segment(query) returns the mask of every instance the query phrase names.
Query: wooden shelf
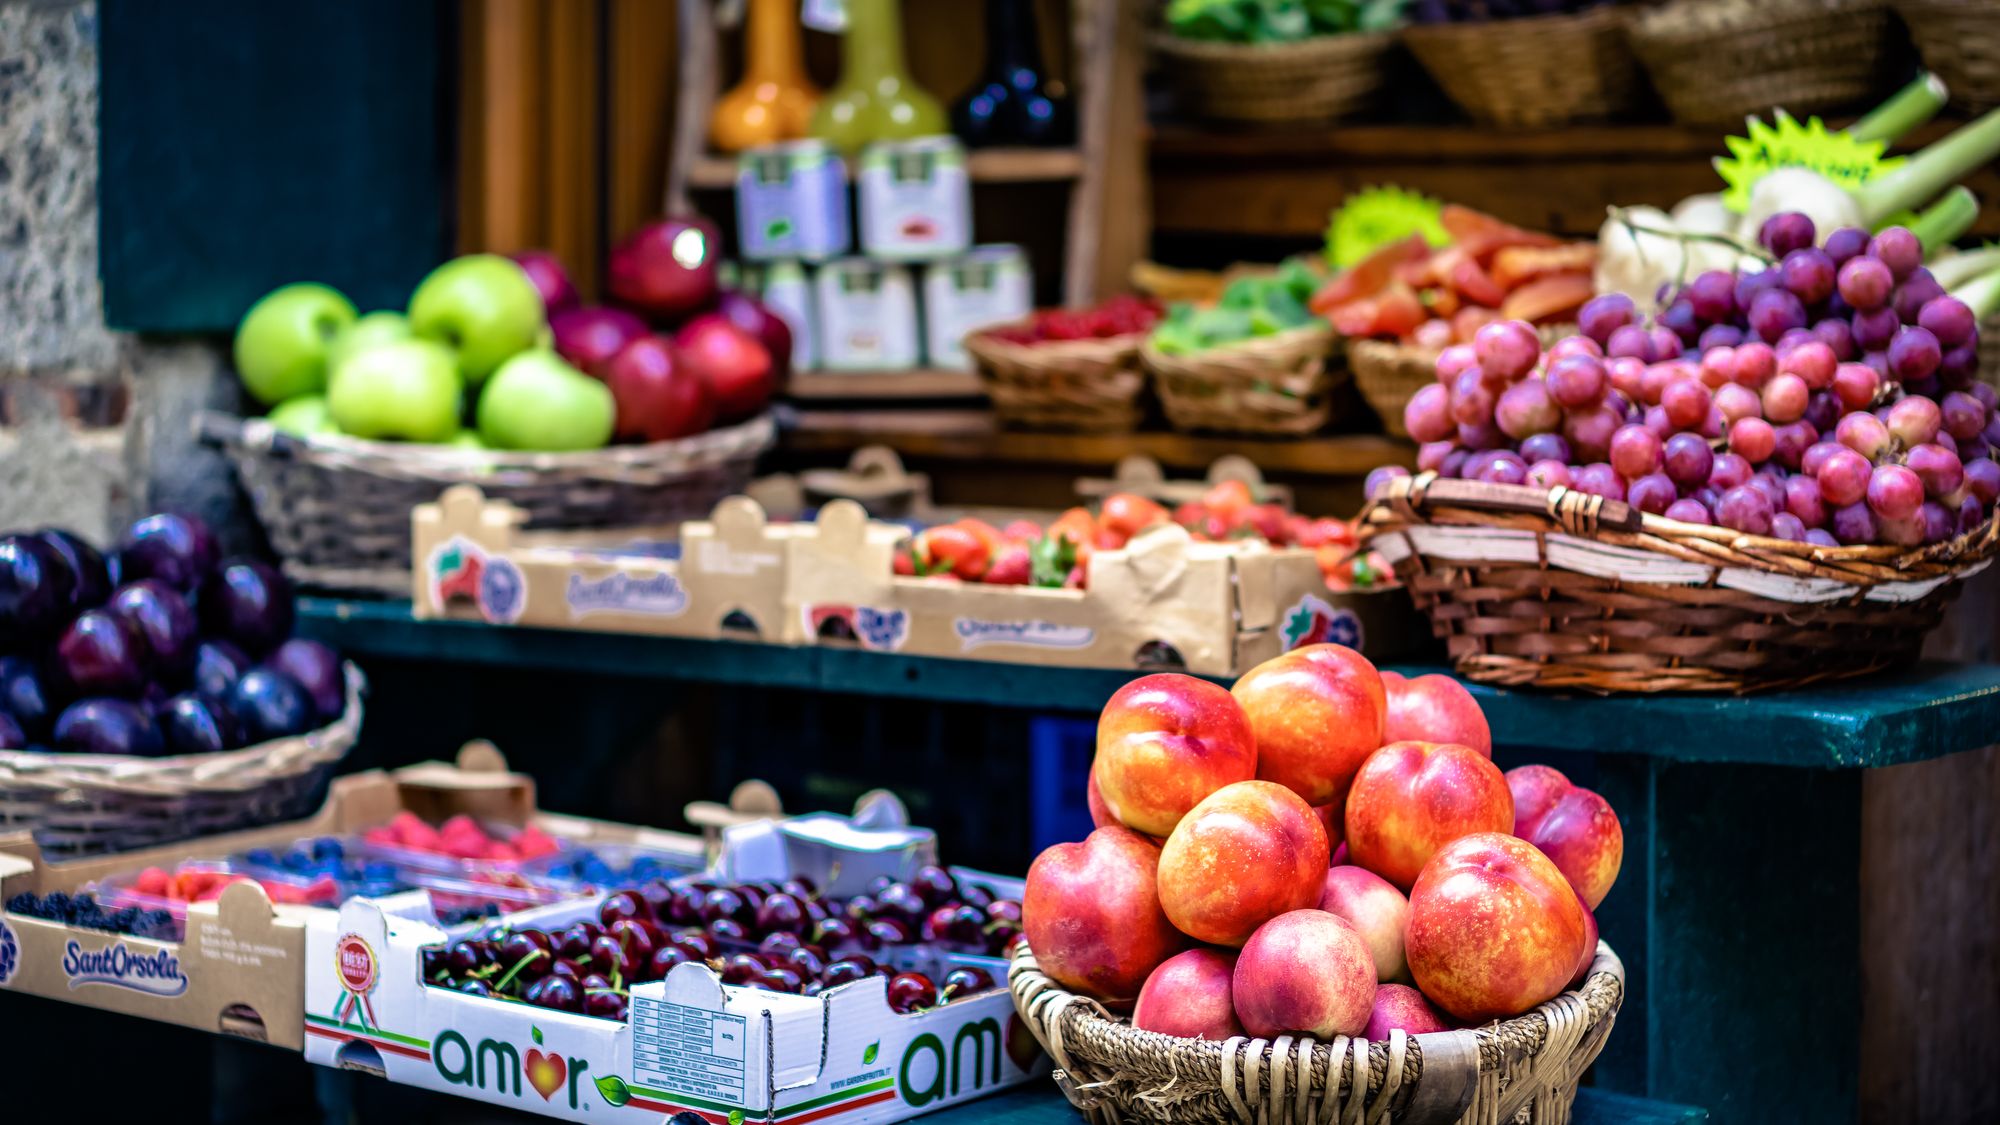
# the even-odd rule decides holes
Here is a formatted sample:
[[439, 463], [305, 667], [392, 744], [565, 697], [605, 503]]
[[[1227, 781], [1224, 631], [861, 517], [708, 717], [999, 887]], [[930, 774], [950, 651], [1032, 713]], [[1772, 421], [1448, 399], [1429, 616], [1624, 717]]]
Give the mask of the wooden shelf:
[[[967, 163], [970, 178], [977, 183], [1008, 183], [1066, 181], [1078, 178], [1084, 170], [1084, 157], [1076, 149], [1022, 148], [995, 148], [969, 151]], [[705, 154], [694, 160], [688, 171], [687, 184], [693, 189], [714, 190], [733, 188], [737, 177], [736, 157]], [[854, 165], [850, 160], [847, 165], [851, 179]]]
[[800, 411], [782, 439], [787, 448], [796, 452], [843, 453], [865, 444], [887, 443], [905, 457], [1044, 465], [1054, 464], [1104, 468], [1131, 454], [1146, 454], [1170, 469], [1205, 470], [1216, 458], [1231, 453], [1246, 456], [1266, 471], [1356, 478], [1383, 464], [1413, 465], [1414, 446], [1382, 435], [1348, 434], [1277, 440], [1151, 432], [1116, 434], [1079, 434], [1003, 430], [988, 410], [844, 411]]
[[788, 381], [785, 394], [795, 400], [970, 398], [984, 396], [983, 385], [976, 374], [966, 371], [939, 369], [914, 369], [899, 371], [856, 372], [819, 371], [794, 373]]

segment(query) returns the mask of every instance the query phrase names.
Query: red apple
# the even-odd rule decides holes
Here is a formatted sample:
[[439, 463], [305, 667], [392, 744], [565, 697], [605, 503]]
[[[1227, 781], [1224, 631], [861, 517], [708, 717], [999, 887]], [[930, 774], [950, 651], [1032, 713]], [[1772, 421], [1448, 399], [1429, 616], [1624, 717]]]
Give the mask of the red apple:
[[1433, 673], [1410, 679], [1392, 671], [1381, 673], [1387, 696], [1383, 742], [1416, 741], [1464, 744], [1491, 758], [1492, 742], [1489, 725], [1474, 697], [1458, 680], [1446, 675]]
[[1372, 957], [1378, 981], [1408, 980], [1404, 949], [1404, 932], [1409, 916], [1408, 902], [1402, 892], [1381, 877], [1360, 867], [1350, 865], [1332, 867], [1327, 871], [1318, 908], [1338, 916], [1349, 922], [1362, 938]]
[[1043, 851], [1029, 868], [1022, 904], [1024, 933], [1042, 972], [1063, 987], [1095, 998], [1118, 1011], [1128, 1010], [1155, 967], [1190, 944], [1165, 917], [1156, 887], [1161, 849], [1143, 836], [1123, 827], [1100, 828], [1080, 843], [1055, 845]]
[[1341, 803], [1360, 764], [1381, 745], [1386, 699], [1381, 678], [1372, 664], [1353, 650], [1334, 644], [1316, 644], [1296, 649], [1253, 668], [1236, 682], [1232, 691], [1249, 719], [1258, 752], [1257, 777], [1289, 787], [1310, 805]]
[[647, 325], [641, 318], [625, 310], [593, 306], [565, 310], [551, 316], [549, 323], [556, 352], [573, 366], [600, 379], [606, 378], [608, 364], [626, 345], [648, 333]]
[[610, 361], [605, 378], [616, 403], [616, 437], [659, 442], [705, 432], [714, 421], [714, 406], [709, 386], [679, 362], [673, 345], [663, 337], [649, 334], [631, 342]]
[[784, 319], [755, 297], [735, 290], [724, 290], [718, 298], [716, 312], [759, 339], [771, 357], [776, 379], [781, 382], [789, 372], [794, 345], [792, 328]]
[[1368, 1023], [1377, 988], [1373, 962], [1361, 938], [1344, 919], [1317, 909], [1300, 909], [1269, 920], [1250, 937], [1238, 959], [1232, 983], [1236, 1012], [1247, 1033], [1269, 1039], [1289, 1032], [1323, 1040], [1360, 1034]]
[[1329, 857], [1326, 835], [1311, 807], [1285, 787], [1266, 781], [1243, 781], [1221, 788], [1195, 806], [1173, 830], [1160, 854], [1158, 887], [1160, 903], [1173, 924], [1197, 941], [1239, 948], [1259, 926], [1279, 914], [1315, 906], [1322, 890]]
[[612, 250], [607, 271], [610, 294], [621, 302], [670, 320], [682, 319], [710, 305], [715, 299], [718, 287], [716, 269], [721, 245], [713, 226], [701, 218], [672, 217], [640, 227]]
[[1390, 1030], [1399, 1029], [1410, 1035], [1452, 1031], [1452, 1024], [1416, 988], [1401, 984], [1387, 983], [1379, 986], [1363, 1037], [1371, 1041], [1388, 1041]]
[[1572, 784], [1562, 773], [1548, 766], [1532, 765], [1509, 770], [1505, 777], [1515, 800], [1514, 834], [1535, 844], [1561, 869], [1590, 909], [1598, 908], [1613, 886], [1622, 865], [1623, 837], [1619, 818], [1606, 800], [1595, 792]]
[[1188, 675], [1166, 673], [1140, 677], [1114, 693], [1099, 716], [1093, 774], [1106, 807], [1124, 824], [1149, 836], [1166, 837], [1189, 810], [1221, 787], [1255, 777], [1257, 752], [1248, 720], [1229, 691], [1209, 681]]
[[1509, 832], [1514, 826], [1513, 800], [1501, 771], [1477, 751], [1463, 745], [1401, 742], [1382, 747], [1360, 770], [1349, 793], [1345, 813], [1346, 839], [1353, 862], [1401, 888], [1409, 888], [1432, 855], [1450, 841], [1475, 832]]
[[761, 411], [776, 389], [771, 355], [756, 338], [717, 313], [699, 315], [685, 324], [675, 333], [674, 342], [685, 364], [707, 383], [715, 399], [719, 421], [727, 422], [747, 418]]
[[1234, 951], [1198, 948], [1176, 954], [1157, 967], [1141, 989], [1132, 1016], [1133, 1027], [1166, 1035], [1219, 1041], [1246, 1034], [1234, 1011], [1231, 987], [1232, 975], [1238, 958]]
[[544, 250], [530, 250], [509, 255], [524, 270], [542, 298], [545, 310], [550, 315], [570, 308], [578, 303], [578, 293], [559, 258], [554, 253]]
[[1410, 895], [1411, 918], [1406, 933], [1406, 953], [1412, 974], [1422, 993], [1459, 1020], [1478, 1022], [1518, 1015], [1564, 991], [1583, 957], [1587, 939], [1585, 913], [1578, 898], [1556, 866], [1530, 843], [1501, 832], [1483, 832], [1459, 838], [1441, 848], [1424, 869]]

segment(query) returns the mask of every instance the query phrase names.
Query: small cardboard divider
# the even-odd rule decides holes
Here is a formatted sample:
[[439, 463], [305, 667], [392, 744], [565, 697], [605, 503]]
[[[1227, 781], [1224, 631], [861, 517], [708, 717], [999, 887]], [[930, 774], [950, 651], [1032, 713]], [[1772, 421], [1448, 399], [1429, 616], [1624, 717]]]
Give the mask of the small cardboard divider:
[[824, 505], [813, 522], [771, 523], [747, 497], [732, 497], [719, 504], [710, 520], [682, 524], [680, 559], [616, 552], [616, 545], [646, 538], [644, 530], [556, 536], [522, 532], [517, 509], [460, 485], [414, 514], [417, 567], [412, 610], [418, 618], [469, 617], [487, 622], [702, 638], [738, 637], [792, 645], [838, 645], [905, 654], [1077, 667], [1174, 669], [1215, 676], [1232, 676], [1299, 645], [1328, 641], [1346, 644], [1379, 659], [1399, 655], [1423, 633], [1402, 592], [1338, 593], [1327, 588], [1311, 550], [1271, 547], [1260, 542], [1200, 543], [1176, 525], [1150, 528], [1119, 549], [1094, 552], [1084, 590], [996, 585], [894, 575], [894, 555], [908, 530], [869, 519], [861, 504], [840, 498]]
[[[298, 1051], [304, 1045], [307, 920], [334, 912], [324, 908], [273, 904], [255, 882], [230, 885], [216, 902], [189, 905], [183, 941], [156, 941], [0, 912], [0, 987], [201, 1030], [243, 1036]], [[456, 814], [517, 826], [533, 824], [550, 834], [580, 844], [631, 844], [684, 853], [698, 864], [710, 851], [698, 837], [602, 821], [536, 812], [533, 780], [508, 770], [498, 750], [480, 741], [462, 749], [457, 764], [427, 762], [391, 772], [372, 771], [336, 778], [323, 807], [311, 817], [283, 824], [80, 861], [55, 863], [45, 858], [28, 832], [0, 836], [0, 904], [20, 893], [73, 892], [90, 882], [155, 866], [171, 868], [190, 858], [226, 856], [261, 847], [281, 848], [302, 838], [356, 834], [407, 810], [435, 823]], [[427, 915], [427, 900], [393, 907]]]

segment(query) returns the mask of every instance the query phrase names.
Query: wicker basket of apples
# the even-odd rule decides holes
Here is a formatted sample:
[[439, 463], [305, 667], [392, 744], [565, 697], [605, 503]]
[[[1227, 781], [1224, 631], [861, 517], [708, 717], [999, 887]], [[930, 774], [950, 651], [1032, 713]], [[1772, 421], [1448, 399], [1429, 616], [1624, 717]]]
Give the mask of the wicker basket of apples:
[[1002, 423], [1013, 427], [1121, 433], [1135, 428], [1143, 415], [1145, 379], [1138, 362], [1139, 344], [1163, 311], [1158, 303], [1139, 296], [1120, 295], [1087, 310], [1043, 309], [1021, 322], [988, 327], [970, 334], [963, 340]]
[[248, 558], [217, 559], [216, 541], [199, 519], [164, 513], [139, 520], [127, 530], [108, 559], [75, 534], [54, 530], [0, 536], [0, 761], [0, 831], [33, 831], [46, 854], [77, 856], [123, 851], [295, 818], [315, 809], [329, 773], [356, 741], [362, 717], [360, 673], [320, 643], [291, 636], [294, 618], [292, 590], [273, 568]]
[[1228, 688], [1173, 673], [1142, 677], [1114, 694], [1101, 714], [1087, 794], [1095, 829], [1084, 842], [1051, 846], [1031, 865], [1023, 899], [1023, 944], [1013, 950], [1009, 978], [1018, 1011], [1055, 1060], [1059, 1085], [1091, 1122], [1158, 1121], [1187, 1125], [1303, 1120], [1566, 1122], [1579, 1079], [1606, 1042], [1624, 994], [1624, 968], [1598, 936], [1593, 911], [1611, 889], [1622, 860], [1622, 828], [1607, 802], [1545, 765], [1502, 772], [1492, 763], [1490, 730], [1474, 698], [1442, 674], [1405, 680], [1339, 645], [1309, 645], [1262, 664]]
[[357, 313], [351, 302], [330, 287], [305, 282], [275, 289], [247, 312], [236, 334], [235, 364], [250, 397], [270, 409], [265, 418], [204, 415], [202, 435], [227, 450], [288, 575], [306, 585], [344, 590], [403, 593], [410, 574], [409, 511], [461, 482], [523, 507], [531, 527], [556, 529], [662, 525], [704, 515], [721, 499], [744, 488], [776, 431], [765, 409], [793, 354], [790, 328], [752, 296], [718, 288], [715, 234], [702, 222], [667, 220], [643, 227], [613, 250], [607, 286], [616, 306], [583, 306], [560, 263], [548, 254], [468, 255], [439, 266], [415, 291], [407, 312]]

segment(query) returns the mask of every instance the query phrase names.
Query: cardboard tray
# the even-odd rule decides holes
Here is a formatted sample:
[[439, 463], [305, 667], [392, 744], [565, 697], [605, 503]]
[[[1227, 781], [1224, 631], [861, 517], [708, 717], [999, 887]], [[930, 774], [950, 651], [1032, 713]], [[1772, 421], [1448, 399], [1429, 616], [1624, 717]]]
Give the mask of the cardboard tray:
[[418, 565], [412, 588], [414, 616], [713, 639], [729, 637], [795, 645], [827, 644], [909, 654], [1075, 667], [1180, 669], [1215, 676], [1233, 675], [1299, 645], [1326, 640], [1347, 644], [1378, 660], [1399, 657], [1428, 635], [1402, 591], [1336, 593], [1326, 587], [1311, 550], [1255, 543], [1197, 543], [1178, 526], [1152, 527], [1121, 549], [1094, 552], [1085, 590], [1001, 586], [895, 576], [891, 561], [907, 530], [870, 520], [859, 503], [830, 501], [811, 523], [772, 524], [748, 498], [732, 497], [718, 505], [711, 519], [681, 525], [679, 559], [617, 551], [648, 536], [645, 529], [555, 536], [521, 531], [518, 510], [461, 485], [413, 516]]
[[[0, 988], [297, 1049], [304, 1045], [307, 923], [314, 915], [334, 916], [330, 909], [274, 905], [255, 883], [229, 886], [216, 902], [189, 905], [182, 942], [153, 941], [0, 912]], [[490, 744], [474, 743], [462, 750], [457, 764], [425, 763], [388, 773], [373, 771], [337, 778], [321, 811], [302, 820], [112, 856], [62, 863], [48, 862], [27, 832], [0, 836], [0, 904], [18, 893], [72, 892], [90, 882], [153, 866], [171, 867], [191, 858], [221, 857], [258, 847], [278, 847], [304, 837], [354, 834], [408, 810], [435, 822], [459, 813], [511, 824], [534, 823], [551, 834], [581, 843], [640, 844], [705, 860], [708, 851], [700, 838], [536, 811], [533, 779], [510, 771]], [[429, 915], [428, 900], [417, 894], [382, 900], [391, 909]]]

